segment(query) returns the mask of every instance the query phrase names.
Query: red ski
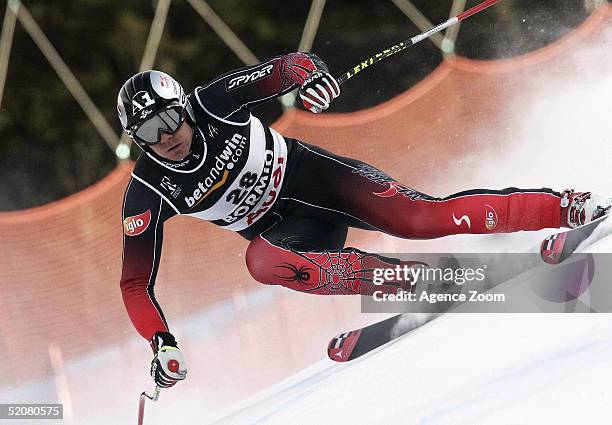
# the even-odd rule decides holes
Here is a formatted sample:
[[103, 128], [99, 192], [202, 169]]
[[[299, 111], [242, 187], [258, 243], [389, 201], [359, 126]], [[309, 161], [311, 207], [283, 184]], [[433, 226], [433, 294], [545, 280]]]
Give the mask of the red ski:
[[575, 251], [591, 245], [612, 233], [612, 220], [609, 220], [610, 214], [607, 214], [585, 225], [566, 231], [557, 233], [547, 237], [542, 243], [540, 251], [543, 261], [550, 264], [559, 264], [569, 257]]
[[338, 362], [346, 362], [359, 357], [380, 347], [421, 326], [439, 316], [439, 314], [435, 313], [433, 314], [399, 314], [368, 326], [338, 335], [331, 340], [328, 346], [328, 355], [331, 360]]

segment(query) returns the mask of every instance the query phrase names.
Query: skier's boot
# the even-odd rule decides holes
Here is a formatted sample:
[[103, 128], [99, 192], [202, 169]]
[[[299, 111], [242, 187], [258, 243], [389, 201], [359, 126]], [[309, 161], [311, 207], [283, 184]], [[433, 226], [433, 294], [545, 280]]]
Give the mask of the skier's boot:
[[575, 192], [569, 189], [562, 192], [561, 205], [561, 226], [566, 227], [575, 228], [589, 223], [609, 213], [612, 205], [612, 198], [605, 198], [601, 196], [594, 195], [589, 192]]

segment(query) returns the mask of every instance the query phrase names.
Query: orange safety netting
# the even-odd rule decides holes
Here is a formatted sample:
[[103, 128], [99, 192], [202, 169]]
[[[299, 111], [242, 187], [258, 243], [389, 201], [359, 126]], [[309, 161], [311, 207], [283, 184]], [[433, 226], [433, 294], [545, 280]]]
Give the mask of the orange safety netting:
[[[48, 351], [49, 343], [58, 344], [67, 360], [104, 345], [119, 341], [134, 332], [124, 310], [119, 289], [122, 235], [121, 201], [132, 165], [121, 165], [103, 180], [82, 192], [42, 207], [16, 212], [0, 213], [0, 347], [3, 357], [0, 367], [1, 386], [10, 385], [48, 374], [51, 369]], [[608, 6], [598, 10], [574, 32], [545, 48], [518, 58], [493, 61], [474, 61], [459, 57], [446, 60], [429, 76], [415, 87], [377, 107], [355, 113], [314, 115], [298, 111], [287, 112], [274, 126], [281, 133], [317, 144], [343, 155], [357, 157], [379, 167], [406, 184], [435, 195], [459, 189], [451, 184], [434, 184], [434, 173], [455, 177], [470, 170], [456, 170], [456, 160], [491, 143], [475, 136], [485, 128], [499, 137], [493, 142], [500, 147], [513, 142], [512, 118], [501, 113], [506, 102], [514, 101], [537, 84], [573, 71], [577, 55], [585, 49], [601, 49], [609, 55], [612, 7]], [[243, 254], [247, 243], [237, 235], [191, 218], [175, 217], [166, 226], [164, 248], [156, 290], [160, 303], [170, 318], [180, 317], [223, 299], [230, 298], [235, 291], [249, 290], [257, 285], [247, 274]]]

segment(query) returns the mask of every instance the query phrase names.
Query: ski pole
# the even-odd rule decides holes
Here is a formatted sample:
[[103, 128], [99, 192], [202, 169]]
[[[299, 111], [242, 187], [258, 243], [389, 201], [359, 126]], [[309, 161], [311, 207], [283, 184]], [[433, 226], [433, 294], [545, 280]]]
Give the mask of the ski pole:
[[364, 69], [389, 57], [443, 30], [476, 14], [481, 11], [486, 9], [502, 1], [503, 0], [487, 0], [442, 23], [422, 33], [407, 40], [403, 41], [380, 52], [366, 59], [340, 75], [336, 79], [338, 84], [342, 84]]
[[146, 392], [142, 392], [140, 396], [139, 406], [138, 419], [138, 425], [143, 425], [144, 417], [144, 412], [146, 400], [147, 398], [154, 402], [158, 400], [160, 394], [161, 388], [158, 384], [155, 388], [152, 396], [148, 395]]

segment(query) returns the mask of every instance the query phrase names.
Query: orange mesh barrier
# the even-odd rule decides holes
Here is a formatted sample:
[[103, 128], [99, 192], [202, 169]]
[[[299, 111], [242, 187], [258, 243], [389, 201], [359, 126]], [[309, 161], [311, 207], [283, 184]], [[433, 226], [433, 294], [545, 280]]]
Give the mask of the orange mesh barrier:
[[[0, 347], [3, 357], [0, 367], [1, 385], [10, 385], [50, 373], [48, 342], [59, 344], [66, 360], [134, 334], [123, 307], [118, 285], [121, 259], [121, 204], [131, 165], [119, 167], [102, 181], [80, 193], [39, 208], [0, 214]], [[534, 84], [571, 71], [576, 54], [587, 48], [605, 48], [612, 21], [612, 7], [602, 7], [577, 30], [550, 46], [519, 58], [484, 62], [457, 58], [446, 61], [416, 87], [379, 106], [355, 113], [314, 115], [298, 111], [288, 112], [273, 126], [282, 133], [321, 145], [340, 154], [360, 158], [384, 170], [406, 184], [436, 195], [460, 189], [461, 174], [470, 173], [457, 162], [466, 155], [485, 147], [477, 134], [485, 128], [498, 135], [494, 145], [501, 147], [513, 141], [511, 118], [502, 118], [500, 112], [506, 102], [517, 99]], [[178, 217], [168, 221], [162, 259], [156, 291], [169, 320], [194, 312], [213, 302], [231, 297], [233, 292], [257, 287], [245, 269], [243, 254], [247, 244], [239, 236], [191, 218]], [[454, 176], [454, 181], [441, 184], [434, 175]], [[226, 266], [221, 274], [219, 264]]]

